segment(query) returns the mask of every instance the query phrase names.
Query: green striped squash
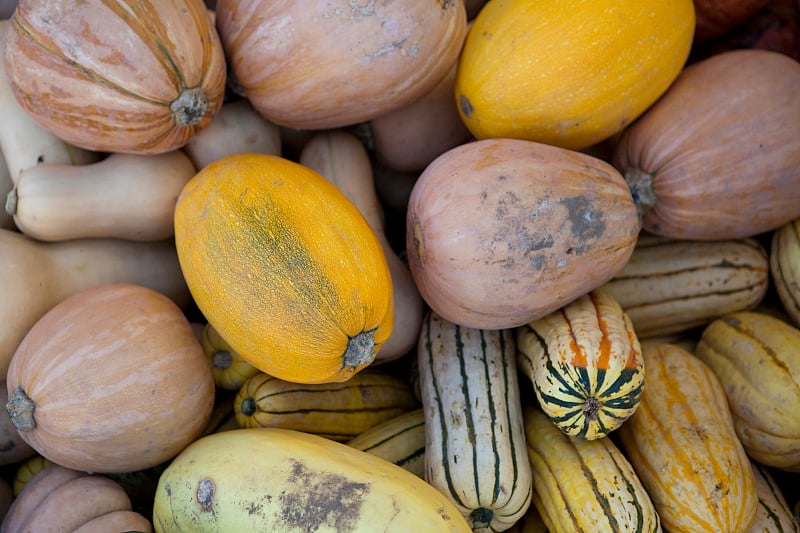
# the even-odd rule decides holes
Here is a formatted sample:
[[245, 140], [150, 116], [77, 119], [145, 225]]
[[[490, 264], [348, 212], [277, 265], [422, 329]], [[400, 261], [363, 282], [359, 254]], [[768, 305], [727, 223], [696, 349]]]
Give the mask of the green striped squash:
[[559, 430], [543, 412], [531, 406], [525, 406], [524, 413], [527, 447], [533, 473], [533, 503], [551, 533], [635, 532], [662, 532], [660, 518], [647, 492], [628, 460], [610, 439], [590, 440], [568, 436]]
[[777, 295], [785, 310], [796, 326], [800, 327], [800, 217], [785, 224], [774, 231], [770, 245], [769, 264]]
[[344, 383], [301, 384], [286, 381], [261, 373], [247, 380], [236, 395], [234, 409], [238, 425], [243, 428], [260, 427], [275, 427], [300, 431], [314, 434], [338, 441], [347, 441], [380, 423], [420, 407], [408, 384], [397, 376], [378, 369], [368, 368]]
[[800, 524], [793, 514], [783, 494], [770, 473], [765, 466], [751, 460], [758, 498], [758, 507], [755, 519], [747, 533], [800, 533]]
[[750, 460], [736, 435], [724, 391], [714, 372], [699, 358], [674, 345], [647, 346], [643, 353], [647, 370], [647, 383], [639, 408], [617, 431], [623, 451], [646, 489], [658, 511], [664, 528], [671, 532], [694, 533], [724, 532], [729, 533], [747, 533], [756, 513], [758, 502]]
[[602, 438], [620, 426], [638, 408], [644, 381], [644, 364], [641, 354], [641, 347], [630, 320], [616, 301], [608, 292], [597, 289], [558, 310], [540, 319], [516, 329], [518, 364], [521, 371], [531, 382], [537, 398], [544, 412], [566, 434], [588, 439]]
[[417, 351], [420, 391], [425, 417], [426, 452], [425, 457], [425, 480], [442, 492], [454, 503], [474, 529], [485, 528], [489, 531], [505, 531], [522, 517], [530, 506], [532, 487], [530, 463], [527, 457], [521, 404], [515, 361], [515, 345], [512, 330], [485, 330], [463, 327], [446, 320], [434, 312], [428, 312], [423, 323]]
[[411, 472], [419, 477], [424, 479], [425, 433], [424, 410], [420, 408], [389, 419], [365, 431], [346, 443], [350, 446], [380, 457], [397, 465]]
[[762, 301], [766, 293], [769, 281], [769, 262], [766, 251], [758, 241], [752, 238], [718, 241], [673, 240], [643, 233], [638, 240], [628, 264], [602, 287], [611, 293], [629, 316], [640, 339], [676, 334], [708, 323], [724, 314], [753, 308]]

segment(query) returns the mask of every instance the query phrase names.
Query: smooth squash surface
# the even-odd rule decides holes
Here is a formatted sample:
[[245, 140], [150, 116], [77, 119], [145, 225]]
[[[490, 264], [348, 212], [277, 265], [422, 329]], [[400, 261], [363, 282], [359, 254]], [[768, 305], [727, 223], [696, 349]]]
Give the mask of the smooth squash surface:
[[376, 235], [354, 205], [330, 182], [310, 168], [276, 156], [255, 154], [231, 155], [208, 165], [187, 184], [178, 200], [175, 213], [175, 238], [180, 264], [192, 295], [207, 320], [244, 359], [267, 374], [287, 381], [314, 383], [346, 380], [373, 361], [376, 353], [391, 333], [393, 322], [393, 288], [386, 258]]

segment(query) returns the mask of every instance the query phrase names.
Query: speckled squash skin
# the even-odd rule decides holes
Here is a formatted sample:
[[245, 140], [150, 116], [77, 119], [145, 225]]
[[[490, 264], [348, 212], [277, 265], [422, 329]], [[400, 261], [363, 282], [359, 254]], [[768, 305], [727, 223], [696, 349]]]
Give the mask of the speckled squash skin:
[[[233, 430], [206, 436], [192, 443], [169, 465], [160, 478], [155, 496], [153, 518], [155, 532], [162, 533], [190, 531], [198, 533], [224, 531], [270, 531], [292, 533], [315, 531], [346, 531], [350, 533], [372, 533], [377, 531], [389, 533], [471, 533], [471, 529], [456, 508], [444, 495], [415, 475], [380, 457], [322, 437], [292, 430], [272, 428], [251, 428]], [[269, 453], [253, 453], [266, 449]]]
[[289, 128], [324, 129], [350, 125], [369, 120], [417, 100], [435, 87], [458, 57], [466, 32], [467, 18], [463, 1], [405, 0], [401, 2], [348, 1], [306, 2], [263, 0], [218, 0], [216, 8], [216, 24], [229, 60], [231, 70], [241, 91], [261, 114], [272, 122]]
[[220, 40], [202, 0], [116, 1], [21, 0], [11, 18], [4, 58], [8, 80], [18, 101], [46, 130], [76, 146], [97, 151], [139, 153], [162, 153], [183, 146], [192, 135], [210, 122], [221, 105], [226, 82], [226, 64]]
[[409, 198], [406, 223], [409, 265], [422, 297], [439, 315], [456, 324], [481, 329], [499, 329], [519, 326], [537, 320], [607, 281], [624, 266], [633, 250], [640, 229], [636, 209], [624, 179], [611, 165], [585, 154], [530, 141], [507, 139], [485, 139], [464, 144], [442, 154], [427, 167], [416, 182]]
[[374, 361], [376, 353], [392, 332], [394, 294], [389, 268], [378, 238], [360, 212], [332, 183], [310, 168], [277, 156], [257, 154], [235, 154], [209, 164], [187, 183], [178, 199], [175, 212], [175, 243], [184, 277], [199, 309], [222, 338], [248, 362], [270, 376], [298, 383], [345, 381]]
[[493, 0], [485, 5], [474, 20], [460, 57], [455, 86], [455, 97], [462, 119], [476, 138], [520, 138], [573, 149], [586, 148], [615, 134], [631, 123], [667, 90], [687, 60], [695, 26], [694, 8], [691, 0], [644, 2], [637, 0], [582, 0], [566, 2], [555, 0]]

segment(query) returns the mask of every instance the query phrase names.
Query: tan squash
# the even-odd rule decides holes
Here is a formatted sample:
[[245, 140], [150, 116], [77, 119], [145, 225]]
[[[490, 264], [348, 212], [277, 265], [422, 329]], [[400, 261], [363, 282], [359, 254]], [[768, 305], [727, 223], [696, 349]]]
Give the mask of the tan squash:
[[163, 153], [183, 146], [189, 138], [211, 121], [221, 105], [226, 82], [226, 63], [222, 46], [203, 0], [105, 2], [101, 0], [74, 2], [59, 0], [22, 0], [10, 20], [4, 56], [7, 79], [20, 105], [48, 131], [73, 145], [102, 152]]
[[23, 525], [41, 503], [53, 492], [60, 487], [73, 480], [83, 477], [86, 473], [64, 467], [60, 465], [53, 464], [37, 473], [24, 487], [15, 498], [0, 525], [0, 533], [12, 533], [20, 531]]
[[[13, 425], [6, 411], [2, 410], [0, 413], [0, 465], [10, 465], [16, 463], [20, 463], [36, 455], [36, 451], [27, 444]], [[4, 405], [8, 400], [7, 384], [5, 380], [0, 380], [0, 405]]]
[[[14, 183], [11, 179], [9, 170], [2, 152], [0, 152], [0, 198], [5, 197], [14, 187]], [[7, 229], [16, 229], [13, 218], [6, 213], [5, 210], [0, 210], [0, 228]]]
[[192, 137], [183, 148], [191, 159], [196, 169], [200, 170], [208, 164], [225, 156], [242, 152], [281, 155], [281, 136], [279, 127], [263, 118], [245, 98], [223, 103], [219, 111], [211, 123]]
[[5, 378], [10, 359], [24, 336], [37, 320], [55, 305], [68, 296], [85, 288], [102, 283], [129, 282], [150, 287], [168, 296], [180, 306], [185, 308], [192, 301], [180, 269], [173, 241], [143, 243], [113, 239], [83, 239], [53, 243], [42, 243], [17, 232], [0, 229], [0, 244], [3, 274], [0, 278], [0, 293], [4, 295], [0, 303], [0, 367], [0, 378]]
[[[0, 148], [8, 168], [11, 181], [15, 181], [21, 170], [43, 163], [54, 164], [87, 164], [100, 160], [100, 154], [73, 146], [52, 134], [36, 122], [34, 118], [20, 105], [13, 93], [8, 81], [4, 62], [0, 60], [0, 112], [4, 118], [0, 126]], [[11, 25], [7, 19], [0, 19], [0, 58], [4, 55], [6, 36]]]
[[386, 236], [383, 209], [377, 196], [370, 159], [366, 149], [353, 134], [339, 130], [318, 133], [307, 142], [300, 154], [299, 162], [315, 170], [335, 185], [355, 206], [369, 223], [380, 243], [389, 266], [394, 294], [394, 323], [391, 335], [376, 356], [376, 363], [394, 360], [408, 353], [416, 344], [424, 312], [422, 299], [407, 266], [401, 260]]
[[151, 533], [153, 529], [151, 522], [143, 515], [133, 511], [120, 510], [110, 512], [88, 521], [73, 531], [73, 533], [107, 533], [112, 531], [143, 533]]
[[213, 378], [203, 350], [182, 310], [163, 294], [141, 286], [117, 283], [97, 286], [75, 293], [52, 308], [32, 326], [14, 354], [7, 375], [10, 394], [7, 409], [12, 422], [25, 441], [44, 456], [65, 467], [93, 472], [131, 472], [152, 467], [170, 459], [201, 434], [212, 412], [215, 394]]
[[434, 311], [455, 324], [482, 329], [514, 328], [542, 317], [603, 284], [624, 267], [633, 250], [640, 229], [636, 209], [624, 179], [609, 163], [582, 153], [530, 141], [507, 139], [488, 139], [467, 143], [445, 152], [427, 167], [415, 184], [409, 200], [406, 221], [407, 250], [411, 272], [424, 300]]
[[466, 31], [466, 15], [463, 2], [415, 0], [400, 2], [359, 2], [339, 0], [318, 4], [256, 0], [219, 0], [216, 7], [217, 26], [234, 77], [248, 99], [267, 119], [277, 124], [294, 128], [323, 129], [350, 125], [365, 121], [410, 103], [430, 91], [444, 76], [459, 54]]
[[45, 241], [59, 241], [84, 238], [114, 238], [141, 241], [155, 241], [171, 238], [174, 233], [173, 216], [176, 200], [183, 187], [196, 173], [195, 168], [188, 156], [179, 149], [161, 154], [143, 155], [116, 153], [99, 162], [89, 165], [65, 165], [43, 164], [21, 171], [13, 190], [6, 197], [5, 212], [13, 217], [17, 228], [30, 237]]
[[646, 231], [667, 237], [704, 240], [733, 239], [752, 236], [774, 229], [800, 216], [800, 151], [797, 147], [800, 123], [800, 63], [785, 54], [760, 49], [742, 49], [717, 54], [686, 67], [664, 96], [622, 135], [613, 155], [613, 164], [627, 177]]
[[454, 63], [443, 79], [428, 93], [408, 105], [375, 118], [369, 122], [372, 140], [374, 144], [374, 154], [378, 161], [390, 168], [400, 171], [420, 171], [442, 153], [469, 140], [472, 136], [461, 119], [453, 96], [457, 63]]
[[639, 408], [617, 431], [625, 454], [654, 503], [665, 529], [672, 532], [693, 533], [725, 532], [730, 533], [746, 533], [756, 515], [758, 500], [750, 460], [736, 434], [724, 390], [712, 369], [697, 357], [674, 345], [648, 346], [644, 352], [647, 379]]

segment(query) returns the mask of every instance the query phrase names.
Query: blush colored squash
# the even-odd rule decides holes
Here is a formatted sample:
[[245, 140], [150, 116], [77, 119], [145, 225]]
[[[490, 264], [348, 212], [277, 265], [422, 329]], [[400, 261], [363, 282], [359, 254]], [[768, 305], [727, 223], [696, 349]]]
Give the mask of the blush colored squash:
[[197, 131], [207, 125], [222, 103], [226, 77], [225, 59], [219, 38], [202, 0], [141, 1], [108, 2], [101, 0], [75, 2], [67, 0], [21, 0], [11, 18], [4, 56], [7, 77], [17, 100], [46, 130], [74, 145], [96, 151], [140, 153], [160, 153], [180, 147]]
[[105, 284], [81, 291], [60, 302], [34, 324], [15, 352], [8, 370], [7, 382], [10, 393], [7, 409], [12, 422], [24, 440], [42, 455], [67, 468], [92, 472], [131, 472], [152, 467], [172, 458], [199, 435], [211, 415], [215, 394], [213, 377], [202, 348], [182, 310], [165, 296], [154, 290], [132, 284]]
[[376, 353], [392, 333], [394, 297], [389, 267], [380, 242], [364, 217], [337, 187], [311, 168], [277, 156], [260, 154], [235, 154], [210, 163], [185, 185], [175, 209], [175, 238], [180, 266], [198, 308], [223, 339], [249, 363], [269, 375], [291, 382], [314, 383], [346, 380], [374, 361]]
[[662, 95], [679, 73], [689, 55], [695, 24], [693, 2], [689, 0], [658, 1], [624, 0], [494, 0], [485, 4], [474, 20], [465, 42], [455, 81], [455, 98], [466, 126], [478, 139], [506, 137], [525, 139], [573, 149], [583, 149], [610, 137], [630, 123]]
[[663, 236], [684, 239], [719, 240], [748, 237], [774, 229], [800, 216], [800, 142], [800, 62], [777, 52], [752, 49], [720, 53], [687, 67], [663, 97], [623, 134], [613, 153], [613, 163], [626, 177], [642, 216], [644, 230]]
[[425, 169], [412, 189], [407, 212], [407, 249], [411, 271], [423, 298], [439, 315], [456, 324], [481, 329], [496, 329], [520, 326], [536, 320], [603, 284], [625, 265], [633, 250], [639, 231], [637, 213], [627, 185], [621, 175], [608, 163], [578, 152], [531, 141], [508, 139], [485, 139], [464, 144], [442, 154]]
[[234, 76], [243, 93], [268, 120], [280, 125], [294, 128], [319, 129], [356, 124], [410, 103], [429, 92], [444, 76], [459, 54], [466, 31], [467, 19], [463, 2], [419, 0], [396, 2], [353, 1], [337, 0], [321, 3], [260, 0], [219, 0], [216, 7], [216, 23]]

